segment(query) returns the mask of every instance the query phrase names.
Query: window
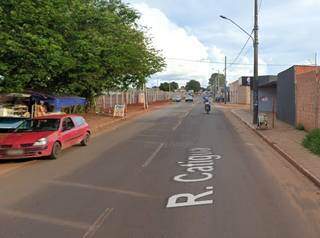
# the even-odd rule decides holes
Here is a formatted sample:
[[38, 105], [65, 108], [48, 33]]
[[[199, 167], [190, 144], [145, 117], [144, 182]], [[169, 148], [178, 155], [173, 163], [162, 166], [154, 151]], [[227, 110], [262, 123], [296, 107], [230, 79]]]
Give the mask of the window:
[[78, 117], [73, 117], [73, 121], [74, 121], [76, 126], [78, 127], [85, 124], [85, 119], [83, 117], [77, 116]]
[[58, 119], [32, 119], [30, 120], [25, 120], [16, 130], [16, 132], [28, 132], [47, 131], [54, 131], [58, 130], [60, 122], [60, 120]]
[[63, 130], [70, 130], [74, 128], [75, 126], [71, 118], [67, 117], [69, 118], [65, 118], [63, 121], [63, 122], [62, 126]]

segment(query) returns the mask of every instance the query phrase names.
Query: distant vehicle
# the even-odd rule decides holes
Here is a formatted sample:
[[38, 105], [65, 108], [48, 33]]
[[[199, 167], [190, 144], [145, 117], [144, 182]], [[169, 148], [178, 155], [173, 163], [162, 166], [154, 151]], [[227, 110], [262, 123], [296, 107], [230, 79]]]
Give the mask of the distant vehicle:
[[24, 120], [13, 132], [1, 137], [0, 138], [0, 159], [9, 159], [30, 158], [47, 157], [51, 159], [57, 159], [63, 149], [65, 149], [79, 143], [84, 146], [88, 144], [91, 132], [88, 125], [83, 117], [75, 115], [51, 115], [37, 118], [29, 119]]
[[217, 96], [215, 99], [216, 102], [223, 102], [224, 101], [224, 97], [222, 96]]
[[187, 95], [185, 99], [185, 102], [193, 102], [193, 96], [191, 95]]
[[188, 90], [188, 94], [192, 96], [194, 95], [194, 90]]
[[179, 95], [172, 97], [172, 101], [175, 102], [180, 102], [182, 100], [181, 96], [177, 96]]

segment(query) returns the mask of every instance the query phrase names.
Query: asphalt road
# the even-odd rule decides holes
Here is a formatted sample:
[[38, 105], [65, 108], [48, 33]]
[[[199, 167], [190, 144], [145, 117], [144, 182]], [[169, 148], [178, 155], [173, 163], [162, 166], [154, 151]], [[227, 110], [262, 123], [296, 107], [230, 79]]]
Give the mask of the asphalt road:
[[89, 147], [75, 147], [66, 151], [61, 158], [55, 161], [37, 161], [14, 171], [0, 176], [0, 238], [51, 238], [172, 238], [275, 238], [299, 238], [320, 237], [320, 191], [228, 112], [218, 109], [208, 115], [203, 113], [203, 105], [180, 103], [170, 107], [147, 114], [117, 129], [94, 138]]

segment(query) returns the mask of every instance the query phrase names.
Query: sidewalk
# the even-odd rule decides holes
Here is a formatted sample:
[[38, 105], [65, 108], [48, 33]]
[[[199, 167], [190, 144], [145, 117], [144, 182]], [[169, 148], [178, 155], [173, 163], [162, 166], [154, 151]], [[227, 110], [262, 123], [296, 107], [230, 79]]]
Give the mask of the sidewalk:
[[248, 126], [250, 127], [260, 136], [271, 146], [276, 150], [286, 159], [320, 188], [320, 157], [311, 153], [301, 145], [303, 139], [307, 133], [306, 132], [297, 130], [291, 126], [283, 122], [276, 120], [274, 129], [264, 130], [256, 130], [252, 123], [252, 115], [249, 110], [243, 109], [233, 109], [231, 112]]

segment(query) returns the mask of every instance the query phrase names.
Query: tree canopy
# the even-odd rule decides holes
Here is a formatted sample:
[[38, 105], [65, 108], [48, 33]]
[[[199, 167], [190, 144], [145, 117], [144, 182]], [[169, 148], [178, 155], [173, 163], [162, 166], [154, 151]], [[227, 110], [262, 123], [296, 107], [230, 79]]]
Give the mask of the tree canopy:
[[199, 82], [195, 80], [190, 80], [188, 83], [187, 81], [186, 88], [187, 91], [192, 90], [195, 92], [196, 92], [200, 91], [201, 87], [201, 86], [200, 82]]
[[179, 87], [178, 83], [174, 82], [169, 82], [171, 83], [165, 82], [163, 83], [161, 83], [159, 87], [160, 90], [167, 91], [174, 91], [178, 89]]
[[217, 73], [213, 73], [209, 79], [209, 85], [215, 87], [224, 87], [225, 81], [225, 75], [223, 74]]
[[28, 89], [59, 94], [70, 94], [82, 96], [90, 99], [106, 90], [118, 88], [125, 90], [132, 86], [136, 87], [141, 86], [153, 74], [162, 70], [165, 66], [164, 60], [159, 51], [152, 47], [150, 39], [146, 37], [145, 30], [137, 24], [139, 13], [119, 0], [48, 0], [44, 1], [36, 0], [8, 0], [0, 2], [0, 77], [0, 92], [22, 91]]

